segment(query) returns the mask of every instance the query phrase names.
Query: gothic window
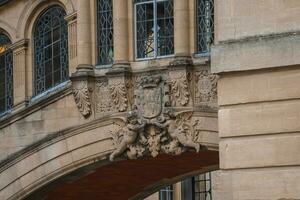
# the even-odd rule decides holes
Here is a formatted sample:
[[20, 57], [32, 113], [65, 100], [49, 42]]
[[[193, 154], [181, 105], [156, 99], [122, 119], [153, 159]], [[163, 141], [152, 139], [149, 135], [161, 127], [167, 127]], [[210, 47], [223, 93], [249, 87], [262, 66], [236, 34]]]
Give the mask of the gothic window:
[[214, 0], [197, 0], [197, 8], [196, 12], [197, 18], [197, 24], [196, 28], [197, 28], [196, 32], [197, 36], [197, 53], [201, 54], [205, 54], [210, 52], [210, 47], [214, 40]]
[[192, 178], [193, 192], [193, 200], [212, 200], [211, 185], [211, 173], [206, 173], [204, 174], [203, 174], [196, 176]]
[[113, 9], [112, 0], [97, 0], [97, 37], [98, 59], [98, 64], [103, 65], [112, 64], [113, 60]]
[[159, 193], [159, 200], [173, 200], [173, 186], [168, 186], [165, 188], [160, 190]]
[[135, 0], [135, 43], [136, 57], [137, 59], [152, 58], [160, 57], [170, 55], [174, 53], [174, 27], [173, 4], [173, 0]]
[[35, 64], [34, 73], [35, 77], [34, 81], [35, 91], [35, 95], [39, 94], [67, 80], [68, 78], [68, 40], [67, 23], [64, 19], [66, 14], [63, 8], [59, 6], [52, 6], [45, 11], [39, 18], [36, 23], [34, 34], [34, 52]]
[[12, 52], [8, 47], [11, 43], [10, 39], [4, 34], [0, 32], [0, 113], [2, 113], [6, 111], [11, 109], [13, 104], [13, 56]]

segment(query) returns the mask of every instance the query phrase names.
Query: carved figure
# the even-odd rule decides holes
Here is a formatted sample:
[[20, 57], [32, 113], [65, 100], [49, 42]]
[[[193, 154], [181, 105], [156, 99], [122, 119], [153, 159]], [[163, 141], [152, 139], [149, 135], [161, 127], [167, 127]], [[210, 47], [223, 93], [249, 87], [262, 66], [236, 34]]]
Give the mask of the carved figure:
[[120, 142], [117, 146], [117, 147], [114, 151], [110, 156], [110, 161], [113, 161], [115, 157], [120, 155], [125, 152], [125, 151], [129, 146], [129, 145], [134, 143], [136, 140], [138, 135], [140, 135], [142, 139], [142, 140], [146, 140], [144, 134], [144, 130], [145, 124], [143, 123], [139, 123], [138, 119], [137, 118], [137, 113], [134, 111], [130, 111], [129, 113], [128, 111], [127, 121], [127, 125], [120, 130], [119, 133], [119, 134], [122, 138]]
[[[188, 116], [179, 117], [179, 119], [176, 119], [176, 117], [173, 113], [169, 112], [165, 114], [165, 116], [166, 122], [162, 125], [166, 127], [167, 131], [173, 140], [177, 141], [184, 146], [187, 147], [195, 148], [197, 153], [198, 152], [200, 151], [200, 144], [194, 142], [193, 132], [192, 134], [191, 127], [186, 121], [191, 117], [184, 113], [183, 115], [187, 115]], [[179, 149], [174, 148], [174, 144], [173, 143], [173, 147], [176, 152]]]

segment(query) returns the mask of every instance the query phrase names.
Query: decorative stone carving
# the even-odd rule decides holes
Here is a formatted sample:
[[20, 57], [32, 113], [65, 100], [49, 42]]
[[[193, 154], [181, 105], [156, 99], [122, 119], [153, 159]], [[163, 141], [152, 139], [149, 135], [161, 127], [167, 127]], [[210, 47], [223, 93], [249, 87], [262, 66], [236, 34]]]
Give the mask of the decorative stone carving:
[[196, 85], [195, 90], [195, 103], [215, 102], [217, 101], [217, 84], [218, 76], [214, 74], [212, 74], [207, 70], [203, 70], [201, 71], [195, 72], [195, 81]]
[[198, 153], [200, 149], [200, 144], [196, 143], [197, 137], [197, 132], [193, 129], [195, 126], [192, 119], [192, 112], [185, 112], [175, 115], [171, 110], [167, 110], [162, 116], [148, 120], [139, 117], [137, 111], [130, 111], [127, 116], [126, 125], [120, 129], [120, 130], [113, 134], [113, 140], [116, 148], [110, 156], [110, 160], [113, 161], [118, 156], [126, 152], [127, 157], [131, 159], [135, 159], [149, 154], [155, 158], [159, 153], [163, 153], [175, 155], [181, 154], [188, 149], [195, 149]]
[[126, 111], [128, 106], [128, 100], [127, 95], [125, 82], [123, 79], [119, 78], [111, 78], [109, 81], [109, 88], [111, 96], [111, 98], [117, 110], [120, 112]]
[[108, 82], [106, 79], [102, 78], [96, 81], [95, 98], [96, 96], [96, 113], [101, 113], [110, 112], [114, 111], [113, 104], [112, 99], [111, 101], [110, 91], [108, 86]]
[[149, 154], [154, 157], [158, 155], [161, 152], [171, 154], [179, 154], [189, 148], [193, 148], [198, 152], [200, 149], [200, 144], [196, 143], [195, 140], [196, 136], [194, 134], [192, 122], [192, 112], [175, 114], [168, 106], [170, 105], [169, 99], [169, 89], [168, 85], [161, 75], [156, 75], [152, 76], [144, 76], [139, 78], [137, 84], [137, 88], [134, 93], [135, 100], [134, 105], [134, 110], [129, 112], [124, 126], [120, 130], [113, 134], [114, 145], [116, 143], [116, 149], [110, 156], [110, 160], [113, 161], [118, 156], [126, 152], [126, 154], [131, 160]]
[[169, 81], [171, 85], [171, 93], [173, 97], [173, 101], [172, 101], [175, 107], [177, 105], [186, 106], [189, 102], [190, 93], [189, 91], [188, 82], [186, 74], [184, 71], [173, 71], [171, 72], [170, 73], [170, 81]]
[[89, 90], [87, 81], [75, 81], [77, 82], [73, 82], [73, 95], [75, 99], [76, 104], [79, 110], [84, 117], [89, 117], [92, 112], [91, 108], [91, 104], [89, 94], [90, 91]]

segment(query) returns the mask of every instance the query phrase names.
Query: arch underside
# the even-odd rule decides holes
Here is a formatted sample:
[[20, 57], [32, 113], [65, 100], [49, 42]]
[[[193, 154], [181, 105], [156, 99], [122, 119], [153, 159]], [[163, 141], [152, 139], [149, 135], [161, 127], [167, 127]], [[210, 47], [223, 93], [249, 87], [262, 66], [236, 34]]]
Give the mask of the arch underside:
[[148, 157], [136, 160], [122, 160], [111, 163], [107, 161], [100, 161], [82, 168], [60, 178], [52, 182], [26, 197], [25, 200], [38, 200], [42, 199], [49, 200], [62, 200], [85, 199], [93, 200], [94, 199], [109, 200], [136, 199], [140, 199], [144, 198], [165, 186], [171, 184], [188, 177], [201, 173], [218, 169], [218, 151], [202, 151], [198, 153], [187, 152], [177, 156], [166, 155], [164, 154], [157, 156], [156, 158]]

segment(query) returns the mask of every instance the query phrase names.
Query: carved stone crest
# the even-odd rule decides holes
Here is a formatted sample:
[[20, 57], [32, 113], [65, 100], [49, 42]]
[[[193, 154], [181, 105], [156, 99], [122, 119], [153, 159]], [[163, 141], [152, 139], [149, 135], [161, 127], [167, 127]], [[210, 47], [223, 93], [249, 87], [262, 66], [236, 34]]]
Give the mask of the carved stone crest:
[[161, 75], [157, 75], [153, 76], [145, 76], [139, 79], [137, 88], [135, 91], [135, 101], [134, 110], [129, 112], [124, 126], [120, 130], [113, 134], [113, 139], [117, 149], [110, 155], [110, 160], [113, 161], [118, 156], [124, 153], [131, 159], [135, 159], [142, 156], [149, 154], [154, 157], [158, 155], [160, 152], [170, 154], [179, 154], [190, 148], [194, 149], [198, 152], [200, 149], [200, 144], [194, 142], [196, 138], [192, 123], [192, 112], [181, 113], [176, 115], [168, 106], [169, 104], [169, 89], [168, 85]]

